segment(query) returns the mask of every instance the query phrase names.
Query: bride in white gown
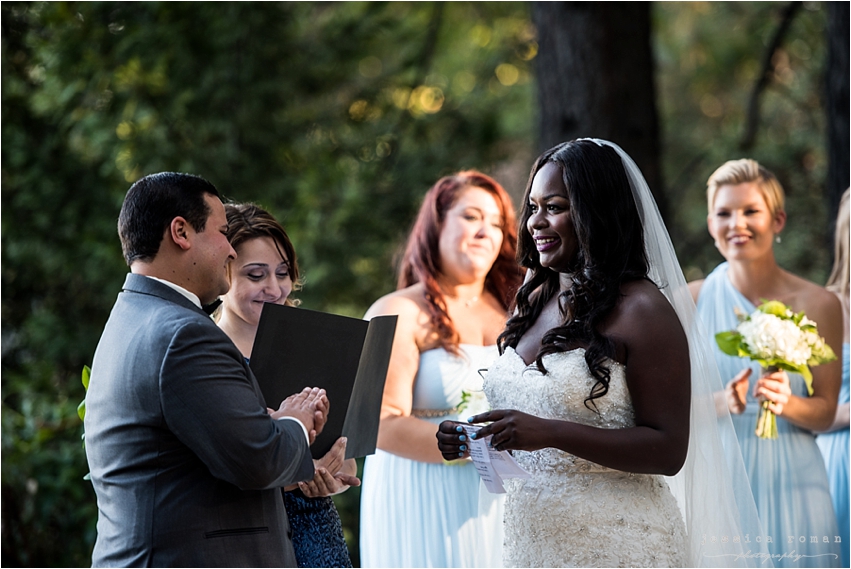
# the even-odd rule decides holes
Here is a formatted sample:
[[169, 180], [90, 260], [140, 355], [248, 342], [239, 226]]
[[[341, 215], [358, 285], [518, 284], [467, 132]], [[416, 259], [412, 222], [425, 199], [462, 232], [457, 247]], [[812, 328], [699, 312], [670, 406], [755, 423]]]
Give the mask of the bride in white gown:
[[[530, 271], [516, 298], [517, 308], [498, 341], [502, 355], [486, 374], [485, 391], [493, 411], [470, 418], [473, 423], [489, 423], [477, 433], [498, 450], [511, 450], [519, 464], [532, 474], [530, 479], [510, 479], [507, 485], [504, 560], [506, 566], [567, 567], [772, 565], [756, 538], [761, 535], [728, 415], [717, 417], [709, 384], [714, 369], [694, 320], [694, 308], [666, 232], [642, 176], [626, 153], [606, 141], [582, 139], [558, 145], [537, 159], [527, 187], [519, 231], [518, 260]], [[437, 438], [445, 458], [468, 456], [455, 423], [442, 422]]]

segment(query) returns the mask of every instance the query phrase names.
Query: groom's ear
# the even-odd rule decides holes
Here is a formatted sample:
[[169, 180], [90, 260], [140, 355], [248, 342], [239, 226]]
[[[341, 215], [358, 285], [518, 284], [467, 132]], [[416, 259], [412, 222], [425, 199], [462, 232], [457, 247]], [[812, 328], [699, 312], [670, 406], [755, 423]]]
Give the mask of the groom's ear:
[[188, 250], [191, 246], [191, 241], [190, 239], [193, 229], [189, 223], [183, 217], [179, 216], [172, 220], [166, 232], [166, 238], [172, 241], [178, 247], [183, 250]]

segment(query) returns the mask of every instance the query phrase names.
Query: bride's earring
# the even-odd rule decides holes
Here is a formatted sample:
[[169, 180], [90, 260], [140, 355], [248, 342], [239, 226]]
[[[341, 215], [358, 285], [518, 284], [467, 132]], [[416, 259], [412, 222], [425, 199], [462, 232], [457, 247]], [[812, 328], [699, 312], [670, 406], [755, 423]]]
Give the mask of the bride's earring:
[[775, 242], [779, 244], [780, 242], [781, 244], [781, 237], [778, 233], [775, 238]]

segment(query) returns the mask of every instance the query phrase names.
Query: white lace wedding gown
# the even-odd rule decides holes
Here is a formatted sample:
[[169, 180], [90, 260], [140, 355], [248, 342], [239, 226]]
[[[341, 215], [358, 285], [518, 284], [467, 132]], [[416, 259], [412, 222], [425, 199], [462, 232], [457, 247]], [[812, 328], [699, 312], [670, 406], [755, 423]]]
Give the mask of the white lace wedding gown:
[[[685, 529], [680, 510], [663, 477], [629, 473], [608, 468], [556, 449], [549, 448], [532, 452], [514, 451], [514, 457], [532, 476], [529, 480], [511, 479], [507, 481], [504, 560], [506, 567], [681, 567], [687, 564]], [[611, 374], [608, 394], [595, 400], [599, 415], [585, 407], [584, 402], [595, 382], [585, 362], [583, 349], [544, 356], [545, 375], [540, 373], [534, 363], [528, 366], [512, 348], [508, 348], [486, 374], [485, 391], [492, 409], [513, 409], [544, 418], [566, 420], [602, 428], [615, 429], [634, 426], [634, 412], [625, 379], [625, 366], [609, 360]]]

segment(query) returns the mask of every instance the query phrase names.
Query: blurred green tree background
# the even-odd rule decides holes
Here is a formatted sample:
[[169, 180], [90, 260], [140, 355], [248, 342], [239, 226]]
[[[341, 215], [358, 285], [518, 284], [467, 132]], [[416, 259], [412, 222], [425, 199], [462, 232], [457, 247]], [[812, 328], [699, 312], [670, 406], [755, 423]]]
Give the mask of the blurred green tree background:
[[[114, 225], [129, 184], [145, 174], [168, 170], [196, 173], [212, 181], [229, 199], [261, 203], [282, 220], [296, 246], [306, 283], [300, 295], [304, 307], [360, 317], [373, 300], [395, 287], [395, 258], [425, 191], [440, 176], [469, 167], [495, 175], [519, 201], [537, 147], [535, 61], [538, 45], [528, 3], [232, 2], [214, 3], [2, 2], [2, 20], [2, 564], [6, 566], [88, 566], [95, 535], [96, 508], [81, 444], [82, 426], [74, 410], [84, 395], [79, 373], [92, 354], [126, 271]], [[789, 223], [777, 256], [786, 268], [822, 283], [829, 270], [828, 236], [831, 224], [825, 201], [826, 155], [824, 97], [826, 11], [823, 3], [802, 3], [774, 55], [753, 146], [742, 152], [749, 98], [787, 3], [653, 3], [653, 32], [664, 191], [673, 213], [669, 227], [688, 278], [700, 278], [721, 260], [705, 230], [704, 180], [723, 161], [750, 155], [777, 173], [789, 195]], [[358, 492], [355, 488], [337, 498], [354, 562], [358, 564]]]

